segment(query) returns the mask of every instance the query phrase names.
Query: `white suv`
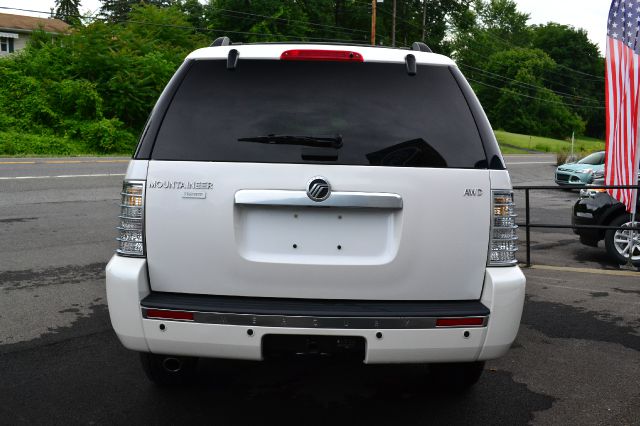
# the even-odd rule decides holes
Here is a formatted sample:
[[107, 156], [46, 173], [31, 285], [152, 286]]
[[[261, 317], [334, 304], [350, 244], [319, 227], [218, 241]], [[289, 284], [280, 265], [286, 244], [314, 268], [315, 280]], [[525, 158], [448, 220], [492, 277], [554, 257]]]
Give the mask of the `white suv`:
[[181, 382], [193, 374], [197, 357], [261, 360], [307, 354], [370, 363], [430, 363], [437, 378], [454, 387], [467, 387], [479, 379], [484, 361], [504, 355], [517, 335], [524, 300], [525, 278], [516, 264], [516, 228], [511, 182], [488, 121], [476, 97], [454, 62], [416, 42], [412, 50], [350, 45], [286, 44], [231, 45], [226, 37], [189, 55], [162, 93], [147, 124], [123, 183], [118, 249], [105, 270], [111, 322], [123, 346], [142, 353], [142, 363], [150, 379], [160, 384]]

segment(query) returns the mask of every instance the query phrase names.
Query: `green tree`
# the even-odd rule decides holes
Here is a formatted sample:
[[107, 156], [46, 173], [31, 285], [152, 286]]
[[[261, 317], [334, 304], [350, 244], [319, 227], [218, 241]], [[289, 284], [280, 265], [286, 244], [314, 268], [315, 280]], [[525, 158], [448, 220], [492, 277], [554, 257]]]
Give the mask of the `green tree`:
[[186, 18], [189, 22], [194, 28], [202, 28], [206, 26], [205, 20], [204, 5], [197, 0], [181, 0], [178, 4], [178, 6], [182, 12], [186, 15]]
[[[125, 152], [133, 148], [135, 140], [159, 94], [188, 52], [207, 44], [207, 39], [195, 33], [186, 16], [177, 6], [163, 8], [147, 5], [137, 5], [132, 8], [128, 19], [123, 22], [106, 22], [98, 21], [79, 27], [68, 36], [52, 40], [42, 31], [36, 31], [26, 49], [20, 54], [0, 59], [0, 76], [11, 83], [0, 87], [0, 127], [15, 134], [36, 134], [39, 138], [22, 138], [32, 144], [31, 152], [47, 153], [48, 148], [36, 145], [50, 136], [82, 148], [69, 149], [63, 145], [50, 152]], [[12, 152], [29, 152], [15, 145]], [[7, 149], [0, 144], [0, 152]]]
[[481, 68], [488, 57], [498, 52], [510, 49], [514, 47], [528, 47], [530, 43], [530, 30], [526, 23], [530, 16], [518, 11], [515, 2], [511, 0], [475, 0], [473, 9], [468, 11], [464, 14], [458, 27], [452, 45], [454, 57], [461, 66], [471, 66], [477, 68]]
[[581, 134], [584, 130], [584, 121], [566, 106], [563, 98], [544, 86], [543, 75], [555, 67], [555, 63], [543, 50], [518, 48], [493, 54], [487, 61], [484, 83], [475, 83], [476, 90], [494, 126], [521, 133], [560, 138], [569, 137], [573, 131]]
[[96, 22], [88, 26], [83, 32], [72, 38], [73, 72], [80, 77], [96, 83], [99, 92], [104, 100], [105, 114], [111, 117], [117, 117], [132, 129], [138, 130], [143, 124], [160, 92], [178, 66], [190, 51], [208, 44], [208, 40], [200, 35], [195, 35], [193, 28], [177, 6], [165, 8], [145, 5], [133, 6], [127, 21], [114, 24]]
[[55, 17], [71, 25], [78, 25], [80, 22], [80, 14], [79, 12], [80, 0], [56, 0], [55, 7], [56, 5], [56, 10]]
[[177, 0], [101, 0], [102, 4], [100, 11], [101, 15], [113, 22], [120, 22], [126, 20], [131, 12], [133, 7], [137, 5], [148, 5], [160, 7], [169, 7], [177, 4]]
[[111, 22], [119, 22], [123, 21], [127, 19], [133, 5], [138, 2], [135, 0], [102, 0], [102, 5], [100, 11], [100, 15], [104, 18], [108, 19]]
[[244, 0], [212, 0], [205, 8], [205, 15], [209, 27], [216, 30], [215, 36], [228, 35], [235, 41], [250, 42], [271, 41], [306, 40], [311, 31], [304, 9], [294, 0], [275, 1], [257, 0], [251, 2]]
[[604, 60], [599, 51], [598, 46], [590, 41], [585, 30], [550, 22], [552, 23], [532, 27], [532, 46], [543, 50], [558, 64], [546, 74], [545, 84], [552, 90], [569, 94], [574, 96], [572, 103], [582, 107], [572, 107], [586, 122], [586, 134], [595, 137], [604, 137], [605, 128], [604, 99]]

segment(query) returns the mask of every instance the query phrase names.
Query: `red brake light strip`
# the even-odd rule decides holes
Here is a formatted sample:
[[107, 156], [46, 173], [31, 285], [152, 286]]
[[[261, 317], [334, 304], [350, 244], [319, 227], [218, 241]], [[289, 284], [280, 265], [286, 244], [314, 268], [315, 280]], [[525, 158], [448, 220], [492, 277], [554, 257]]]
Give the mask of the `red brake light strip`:
[[288, 50], [282, 53], [280, 58], [281, 60], [296, 61], [327, 61], [350, 62], [363, 62], [363, 56], [359, 53], [353, 51], [331, 50], [309, 49], [297, 49], [293, 50]]

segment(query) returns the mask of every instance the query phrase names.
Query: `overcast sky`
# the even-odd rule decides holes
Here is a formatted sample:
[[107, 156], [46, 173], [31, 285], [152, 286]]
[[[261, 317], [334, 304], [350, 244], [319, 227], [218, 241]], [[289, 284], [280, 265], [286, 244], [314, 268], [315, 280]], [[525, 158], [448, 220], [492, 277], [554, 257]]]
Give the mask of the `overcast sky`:
[[[604, 50], [606, 34], [606, 22], [611, 1], [607, 0], [515, 0], [521, 11], [529, 14], [531, 18], [529, 23], [534, 24], [545, 23], [551, 21], [569, 25], [587, 30], [590, 39], [600, 47], [601, 52], [604, 56]], [[55, 0], [0, 0], [0, 7], [11, 7], [41, 11], [47, 11], [55, 5]], [[99, 0], [81, 0], [81, 13], [85, 14], [97, 11], [101, 4]], [[0, 12], [20, 14], [35, 14], [26, 12], [5, 10], [0, 8]]]

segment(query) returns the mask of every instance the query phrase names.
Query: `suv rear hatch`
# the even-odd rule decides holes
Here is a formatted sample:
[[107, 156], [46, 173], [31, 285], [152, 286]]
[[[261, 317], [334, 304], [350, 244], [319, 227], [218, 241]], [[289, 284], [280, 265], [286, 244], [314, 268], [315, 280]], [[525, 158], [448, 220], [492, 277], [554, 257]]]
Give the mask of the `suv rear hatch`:
[[[396, 300], [468, 300], [480, 298], [487, 259], [490, 228], [491, 191], [487, 160], [474, 118], [449, 66], [419, 64], [417, 75], [409, 76], [403, 63], [343, 62], [295, 62], [276, 60], [243, 60], [241, 54], [237, 69], [228, 71], [225, 59], [190, 59], [179, 73], [184, 76], [165, 113], [155, 139], [148, 168], [145, 221], [147, 256], [151, 287], [155, 291], [196, 294], [323, 299]], [[318, 177], [329, 183], [331, 193], [325, 201], [312, 201], [306, 194], [310, 182]], [[324, 195], [322, 184], [314, 195]]]

